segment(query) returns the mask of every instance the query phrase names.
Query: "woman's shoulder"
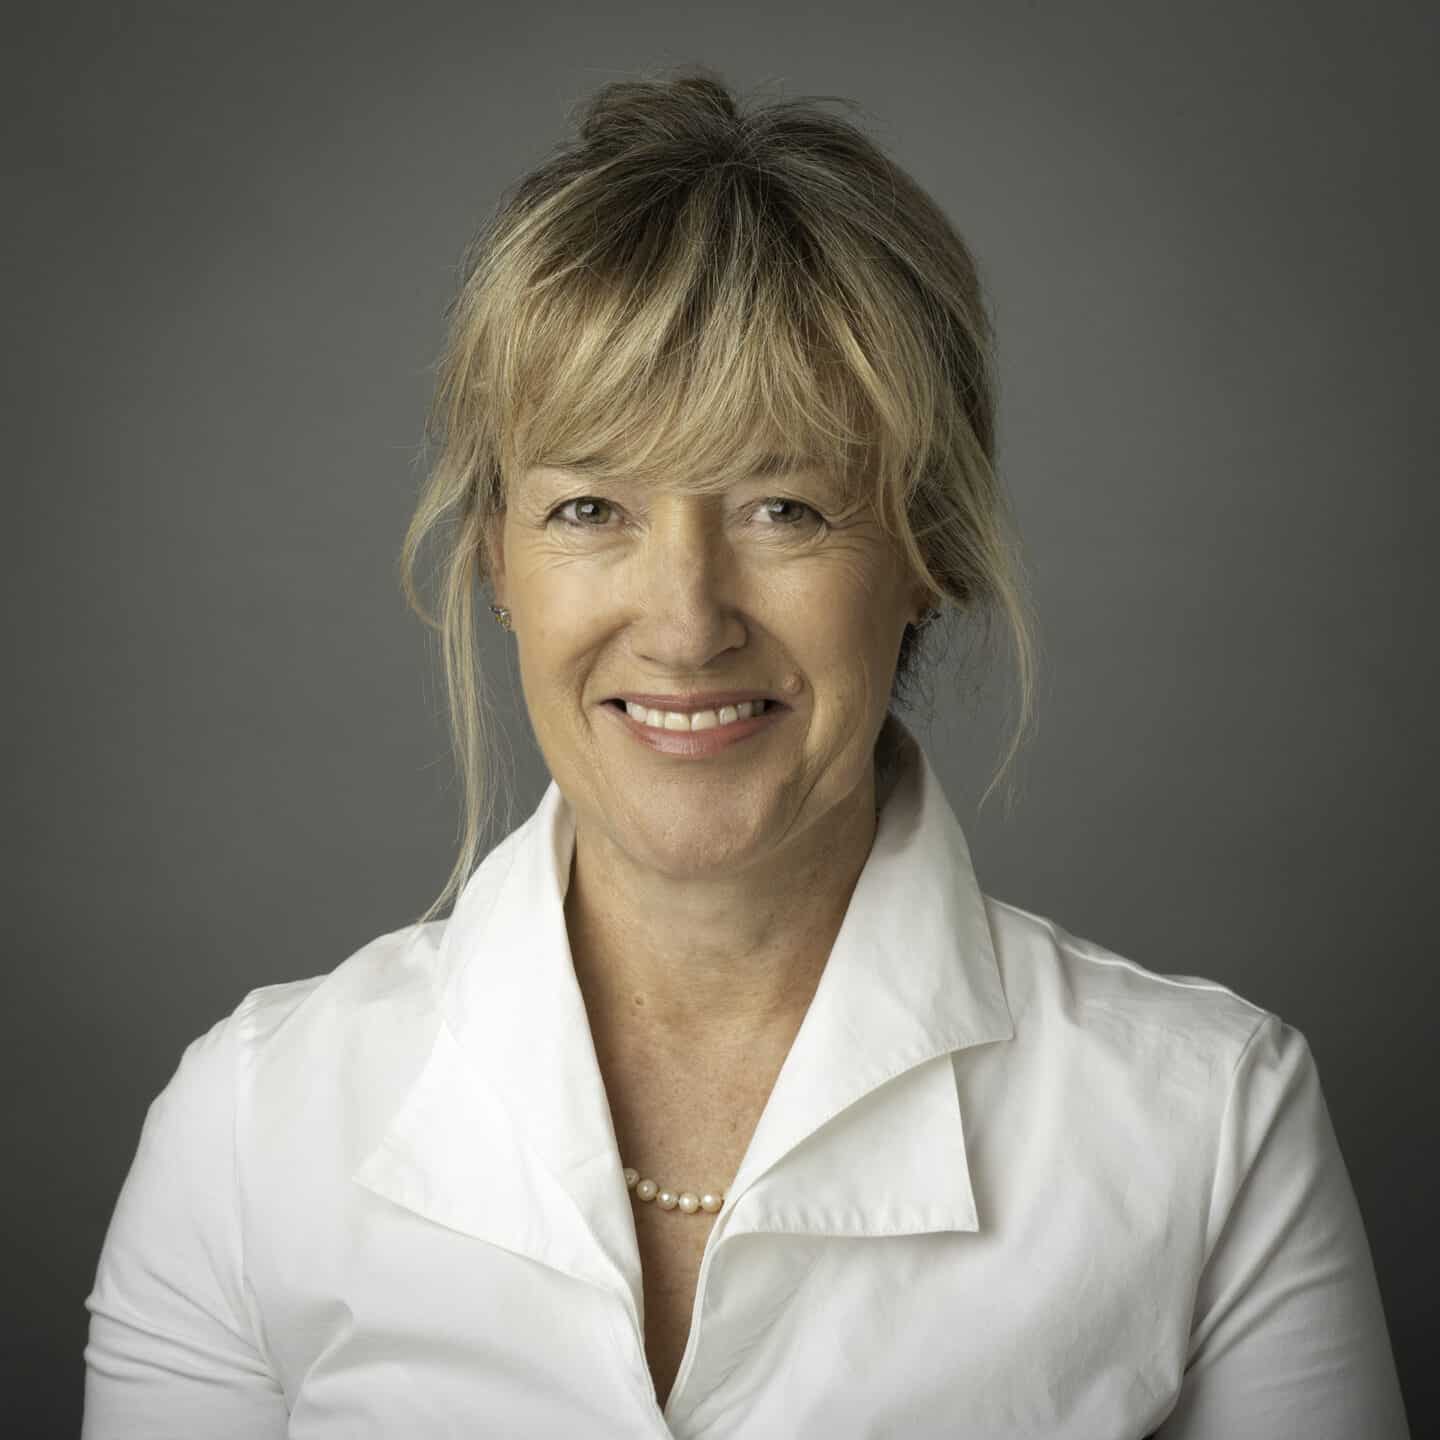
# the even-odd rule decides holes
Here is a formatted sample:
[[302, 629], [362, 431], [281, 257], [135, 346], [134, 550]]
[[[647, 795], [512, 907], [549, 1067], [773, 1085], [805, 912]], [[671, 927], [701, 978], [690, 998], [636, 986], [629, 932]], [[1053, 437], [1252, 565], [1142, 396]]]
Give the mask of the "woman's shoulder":
[[293, 1107], [293, 1096], [344, 1090], [365, 1073], [408, 1068], [417, 1049], [427, 1046], [438, 1013], [442, 920], [387, 932], [363, 944], [327, 973], [256, 987], [187, 1044], [158, 1103], [206, 1113], [213, 1120], [216, 1112], [269, 1097], [282, 1112]]
[[1099, 1164], [1145, 1153], [1159, 1172], [1178, 1178], [1212, 1196], [1206, 1244], [1214, 1244], [1214, 1228], [1247, 1173], [1265, 1156], [1284, 1156], [1279, 1168], [1331, 1165], [1335, 1146], [1314, 1054], [1304, 1031], [1224, 983], [1202, 975], [1167, 972], [1163, 960], [1149, 966], [1072, 932], [1052, 919], [985, 897], [997, 961], [1015, 1029], [1012, 1044], [994, 1047], [1001, 1093], [1043, 1097], [1064, 1119], [1056, 1125]]
[[1018, 1031], [1025, 1030], [1053, 1050], [1061, 1047], [1123, 1061], [1128, 1069], [1155, 1067], [1174, 1075], [1178, 1069], [1197, 1068], [1209, 1074], [1227, 1074], [1266, 1020], [1284, 1025], [1274, 1014], [1223, 982], [1199, 974], [1169, 972], [1162, 956], [1147, 964], [1072, 932], [1055, 920], [986, 895], [985, 904], [1005, 992]]
[[328, 972], [254, 988], [246, 994], [228, 1018], [242, 1047], [254, 1052], [302, 1033], [326, 1034], [382, 1011], [412, 1011], [434, 1001], [440, 984], [439, 967], [444, 921], [434, 921], [385, 932], [362, 945]]
[[186, 1046], [169, 1081], [151, 1108], [158, 1115], [173, 1115], [174, 1143], [190, 1153], [200, 1135], [233, 1133], [243, 1159], [247, 1134], [281, 1147], [292, 1141], [298, 1155], [341, 1127], [349, 1140], [361, 1141], [372, 1112], [380, 1117], [424, 1062], [439, 1023], [443, 921], [412, 925], [374, 937], [326, 973], [255, 988]]

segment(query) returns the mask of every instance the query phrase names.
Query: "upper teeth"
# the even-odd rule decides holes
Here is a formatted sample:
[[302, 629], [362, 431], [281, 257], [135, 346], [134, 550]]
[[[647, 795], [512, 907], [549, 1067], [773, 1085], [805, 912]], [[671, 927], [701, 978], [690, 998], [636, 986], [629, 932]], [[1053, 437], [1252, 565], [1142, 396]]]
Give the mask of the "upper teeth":
[[742, 702], [734, 706], [725, 705], [716, 710], [704, 710], [688, 713], [651, 709], [629, 701], [625, 702], [628, 714], [638, 722], [666, 730], [700, 730], [733, 723], [738, 719], [745, 719], [762, 712], [765, 705], [764, 700]]

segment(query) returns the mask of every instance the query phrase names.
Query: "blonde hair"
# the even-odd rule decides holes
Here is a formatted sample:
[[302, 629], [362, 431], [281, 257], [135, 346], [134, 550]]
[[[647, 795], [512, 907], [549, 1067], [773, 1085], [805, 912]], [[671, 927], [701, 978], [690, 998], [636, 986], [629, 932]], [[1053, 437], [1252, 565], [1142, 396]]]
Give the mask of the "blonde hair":
[[[980, 624], [987, 646], [996, 616], [1007, 622], [1019, 678], [1019, 722], [981, 805], [1010, 765], [1033, 718], [1036, 646], [1020, 551], [994, 467], [996, 387], [992, 333], [973, 255], [934, 202], [856, 126], [819, 108], [820, 96], [744, 109], [714, 71], [690, 65], [665, 77], [607, 83], [580, 108], [574, 135], [510, 190], [468, 250], [448, 324], [426, 436], [438, 448], [403, 543], [399, 569], [406, 600], [437, 635], [444, 662], [451, 731], [464, 790], [460, 853], [445, 888], [421, 918], [430, 919], [458, 894], [482, 853], [482, 829], [493, 820], [494, 722], [476, 651], [476, 594], [487, 578], [486, 530], [502, 516], [510, 480], [533, 464], [564, 465], [604, 479], [621, 471], [702, 492], [720, 487], [763, 455], [826, 464], [852, 487], [868, 487], [878, 517], [937, 602]], [[905, 628], [891, 698], [904, 707], [935, 626]], [[422, 603], [415, 583], [419, 551], [437, 536], [438, 617]]]

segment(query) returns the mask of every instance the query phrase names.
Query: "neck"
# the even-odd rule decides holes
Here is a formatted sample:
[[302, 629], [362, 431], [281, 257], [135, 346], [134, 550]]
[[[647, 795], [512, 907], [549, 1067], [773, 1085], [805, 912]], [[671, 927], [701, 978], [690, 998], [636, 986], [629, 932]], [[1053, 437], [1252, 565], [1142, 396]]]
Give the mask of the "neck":
[[577, 828], [565, 913], [573, 960], [593, 1031], [644, 1048], [654, 1056], [741, 1062], [758, 1047], [792, 1039], [809, 1006], [874, 839], [876, 793], [872, 775], [839, 809], [795, 839], [778, 857], [773, 851], [745, 871], [680, 882], [638, 864], [610, 839]]

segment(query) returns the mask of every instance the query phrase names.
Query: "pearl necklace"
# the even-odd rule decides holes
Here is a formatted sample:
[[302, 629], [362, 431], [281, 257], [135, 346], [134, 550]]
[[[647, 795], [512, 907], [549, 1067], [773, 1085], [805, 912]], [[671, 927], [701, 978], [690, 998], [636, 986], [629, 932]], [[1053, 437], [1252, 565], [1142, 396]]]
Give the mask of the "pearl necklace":
[[654, 1179], [642, 1178], [637, 1170], [626, 1166], [623, 1173], [627, 1187], [643, 1202], [655, 1201], [664, 1210], [672, 1210], [678, 1207], [684, 1213], [691, 1214], [701, 1211], [711, 1213], [717, 1212], [723, 1207], [724, 1193], [708, 1191], [700, 1195], [688, 1191], [678, 1192], [658, 1186]]

